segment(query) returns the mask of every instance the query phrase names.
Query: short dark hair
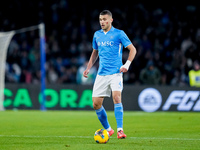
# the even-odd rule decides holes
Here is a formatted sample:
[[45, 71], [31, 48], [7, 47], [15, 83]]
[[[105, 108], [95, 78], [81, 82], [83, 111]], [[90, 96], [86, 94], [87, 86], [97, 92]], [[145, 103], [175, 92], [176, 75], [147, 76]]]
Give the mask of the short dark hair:
[[102, 15], [108, 15], [112, 17], [112, 13], [108, 10], [104, 10], [99, 14]]

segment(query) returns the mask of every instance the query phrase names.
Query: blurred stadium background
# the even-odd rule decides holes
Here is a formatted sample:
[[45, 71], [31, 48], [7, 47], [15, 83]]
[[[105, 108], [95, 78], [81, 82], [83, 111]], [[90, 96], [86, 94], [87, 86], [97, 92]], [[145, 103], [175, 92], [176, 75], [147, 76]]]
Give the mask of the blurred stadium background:
[[[1, 22], [0, 27], [1, 32], [9, 31], [44, 23], [46, 31], [45, 35], [46, 41], [46, 85], [56, 85], [68, 88], [68, 86], [75, 86], [78, 84], [86, 84], [84, 88], [90, 88], [94, 80], [98, 64], [97, 62], [91, 73], [90, 80], [86, 81], [82, 78], [82, 71], [90, 56], [92, 49], [91, 43], [93, 35], [96, 30], [100, 29], [98, 17], [101, 10], [108, 9], [112, 11], [114, 20], [113, 25], [114, 27], [124, 30], [135, 46], [137, 50], [137, 54], [132, 64], [128, 73], [124, 74], [124, 82], [125, 86], [147, 87], [160, 86], [173, 87], [190, 90], [188, 71], [192, 70], [195, 63], [199, 64], [200, 52], [200, 23], [198, 19], [200, 18], [200, 5], [193, 1], [181, 2], [163, 2], [153, 1], [149, 2], [133, 1], [129, 5], [128, 1], [120, 3], [93, 1], [78, 1], [62, 0], [53, 0], [49, 1], [35, 0], [21, 1], [23, 0], [9, 0], [0, 5], [0, 18]], [[15, 35], [12, 39], [8, 49], [7, 58], [5, 79], [6, 87], [17, 85], [16, 87], [26, 87], [34, 85], [40, 85], [40, 56], [39, 39], [38, 30]], [[128, 51], [124, 50], [123, 61], [127, 60]], [[153, 65], [153, 71], [147, 70]]]

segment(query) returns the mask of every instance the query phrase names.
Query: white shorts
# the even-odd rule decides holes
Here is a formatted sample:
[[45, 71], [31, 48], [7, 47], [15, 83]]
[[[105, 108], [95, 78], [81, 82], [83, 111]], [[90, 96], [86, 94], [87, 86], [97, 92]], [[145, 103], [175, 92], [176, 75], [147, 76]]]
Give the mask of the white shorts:
[[92, 97], [110, 97], [111, 93], [111, 91], [122, 91], [123, 89], [123, 84], [122, 73], [115, 73], [117, 74], [103, 76], [99, 75], [98, 74], [95, 80], [95, 84], [94, 82]]

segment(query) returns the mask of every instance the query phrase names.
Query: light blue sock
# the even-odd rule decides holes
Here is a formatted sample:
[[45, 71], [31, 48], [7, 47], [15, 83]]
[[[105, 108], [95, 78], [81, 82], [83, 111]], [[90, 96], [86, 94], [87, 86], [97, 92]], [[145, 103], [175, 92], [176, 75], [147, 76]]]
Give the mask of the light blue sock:
[[97, 110], [95, 110], [99, 120], [104, 128], [107, 129], [110, 127], [109, 123], [107, 119], [107, 115], [105, 110], [103, 106], [99, 109]]
[[114, 104], [114, 111], [117, 124], [117, 128], [119, 128], [123, 129], [123, 107], [122, 103], [116, 103], [118, 104]]

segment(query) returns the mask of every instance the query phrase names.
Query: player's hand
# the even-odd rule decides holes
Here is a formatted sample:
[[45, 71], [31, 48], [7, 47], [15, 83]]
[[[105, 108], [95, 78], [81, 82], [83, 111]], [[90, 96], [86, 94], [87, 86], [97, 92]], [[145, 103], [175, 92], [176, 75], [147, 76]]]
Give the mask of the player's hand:
[[123, 72], [124, 73], [128, 71], [128, 69], [126, 69], [126, 68], [122, 66], [120, 69], [120, 73]]
[[88, 71], [87, 69], [83, 72], [83, 76], [86, 78], [88, 78], [89, 69]]
[[127, 60], [125, 64], [124, 65], [120, 67], [120, 73], [123, 72], [123, 73], [127, 72], [131, 63], [131, 61]]

